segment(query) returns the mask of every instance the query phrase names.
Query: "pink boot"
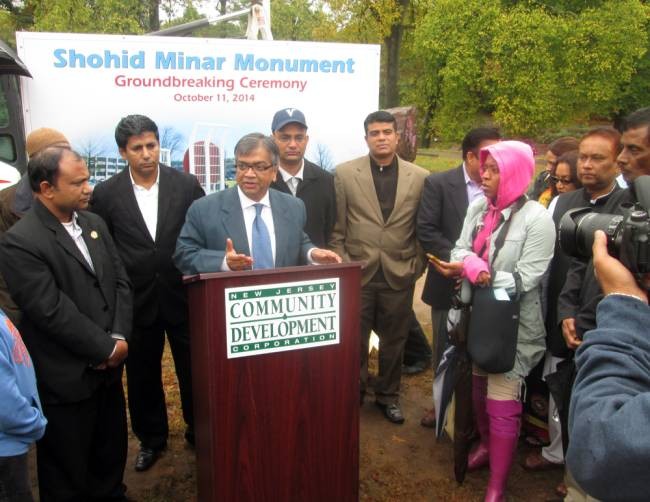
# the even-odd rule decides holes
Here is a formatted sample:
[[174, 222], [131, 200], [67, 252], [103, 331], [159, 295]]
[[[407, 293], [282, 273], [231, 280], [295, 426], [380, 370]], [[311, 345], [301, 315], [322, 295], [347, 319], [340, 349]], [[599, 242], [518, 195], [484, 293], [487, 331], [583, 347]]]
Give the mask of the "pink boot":
[[476, 448], [468, 455], [468, 471], [474, 471], [488, 465], [489, 459], [489, 440], [490, 442], [489, 420], [486, 409], [487, 377], [472, 375], [472, 402], [478, 430], [480, 437], [480, 441]]
[[508, 476], [516, 449], [520, 427], [520, 419], [522, 411], [522, 405], [520, 401], [500, 401], [487, 399], [487, 412], [489, 417], [490, 439], [490, 449], [489, 453], [490, 475], [486, 494], [484, 502], [503, 502], [505, 498], [505, 492]]

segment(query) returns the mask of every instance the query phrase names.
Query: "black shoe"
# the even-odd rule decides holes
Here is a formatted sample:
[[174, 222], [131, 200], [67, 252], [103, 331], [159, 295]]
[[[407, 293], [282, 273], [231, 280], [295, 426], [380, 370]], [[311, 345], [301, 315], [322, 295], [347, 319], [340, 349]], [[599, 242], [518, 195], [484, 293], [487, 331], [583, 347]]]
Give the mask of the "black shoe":
[[402, 424], [405, 420], [403, 415], [401, 409], [397, 403], [386, 404], [375, 402], [376, 406], [381, 409], [384, 415], [391, 423], [398, 424]]
[[136, 458], [135, 466], [135, 470], [139, 472], [145, 471], [151, 468], [156, 462], [160, 456], [163, 449], [156, 450], [151, 448], [141, 447]]
[[405, 364], [402, 365], [402, 373], [408, 375], [416, 374], [425, 371], [431, 364], [431, 358], [427, 358], [425, 359], [421, 359], [416, 361], [412, 364], [409, 365]]

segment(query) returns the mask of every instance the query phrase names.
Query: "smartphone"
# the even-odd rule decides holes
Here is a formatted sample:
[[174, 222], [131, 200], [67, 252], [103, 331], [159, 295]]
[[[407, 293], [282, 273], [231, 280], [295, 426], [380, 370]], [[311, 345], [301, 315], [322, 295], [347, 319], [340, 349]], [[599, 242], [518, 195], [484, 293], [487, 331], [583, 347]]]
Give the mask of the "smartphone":
[[436, 256], [430, 253], [426, 253], [426, 255], [429, 260], [429, 261], [433, 262], [437, 264], [441, 264], [442, 262], [442, 260]]

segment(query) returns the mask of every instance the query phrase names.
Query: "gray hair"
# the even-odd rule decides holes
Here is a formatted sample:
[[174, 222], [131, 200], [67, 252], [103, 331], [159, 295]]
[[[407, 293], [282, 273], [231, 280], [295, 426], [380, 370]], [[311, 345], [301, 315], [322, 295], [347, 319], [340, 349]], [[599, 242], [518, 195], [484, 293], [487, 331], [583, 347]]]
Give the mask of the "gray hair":
[[235, 158], [237, 158], [241, 155], [246, 155], [260, 147], [266, 150], [270, 155], [273, 166], [278, 166], [279, 162], [279, 151], [274, 140], [270, 137], [260, 133], [249, 133], [241, 138], [237, 143], [234, 150]]

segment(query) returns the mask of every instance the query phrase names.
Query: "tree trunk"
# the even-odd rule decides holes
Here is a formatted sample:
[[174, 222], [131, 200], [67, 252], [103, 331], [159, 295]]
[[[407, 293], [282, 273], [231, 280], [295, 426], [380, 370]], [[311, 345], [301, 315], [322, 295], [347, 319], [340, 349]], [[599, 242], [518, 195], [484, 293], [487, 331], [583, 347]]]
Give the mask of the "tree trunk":
[[226, 13], [226, 8], [227, 0], [219, 0], [219, 11], [221, 15], [225, 15]]
[[406, 18], [410, 0], [399, 0], [400, 14], [399, 20], [392, 24], [389, 36], [384, 39], [384, 47], [386, 54], [386, 80], [384, 88], [384, 108], [398, 107], [400, 103], [398, 86], [399, 78], [400, 52], [404, 29], [404, 25]]
[[149, 0], [149, 31], [156, 31], [160, 30], [159, 8], [160, 0]]

